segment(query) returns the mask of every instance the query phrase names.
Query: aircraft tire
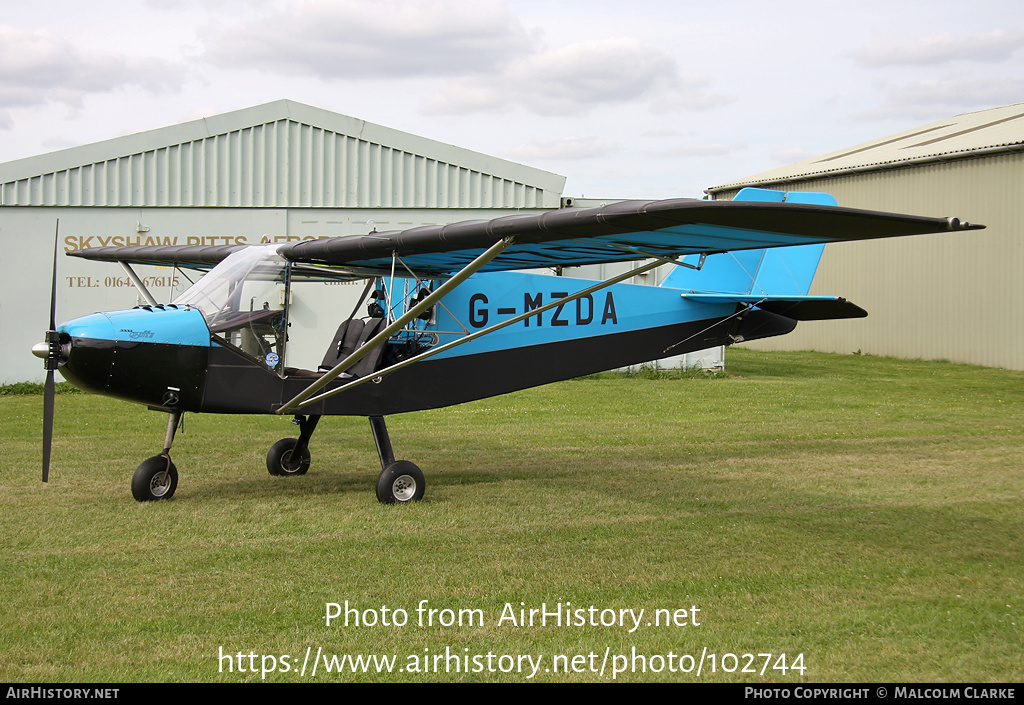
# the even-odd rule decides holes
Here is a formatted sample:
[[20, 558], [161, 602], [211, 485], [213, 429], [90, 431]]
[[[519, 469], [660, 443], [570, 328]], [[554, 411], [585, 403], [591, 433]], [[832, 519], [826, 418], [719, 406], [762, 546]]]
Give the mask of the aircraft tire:
[[167, 455], [158, 455], [146, 459], [136, 470], [133, 476], [131, 487], [133, 496], [137, 502], [164, 500], [171, 498], [175, 493], [178, 482], [178, 473], [176, 467]]
[[311, 455], [307, 447], [300, 458], [293, 459], [293, 449], [298, 442], [297, 438], [286, 438], [278, 441], [271, 447], [267, 455], [267, 467], [270, 474], [277, 476], [291, 476], [304, 475], [308, 471], [311, 460]]
[[425, 479], [421, 469], [411, 462], [399, 460], [393, 463], [383, 470], [377, 479], [376, 490], [378, 501], [385, 504], [406, 503], [418, 501], [423, 497], [425, 489]]

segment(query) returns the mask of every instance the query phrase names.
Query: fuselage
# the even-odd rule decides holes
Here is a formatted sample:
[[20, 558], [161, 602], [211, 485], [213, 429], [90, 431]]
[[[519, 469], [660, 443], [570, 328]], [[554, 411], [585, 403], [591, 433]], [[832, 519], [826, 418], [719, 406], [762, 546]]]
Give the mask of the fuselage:
[[[441, 407], [727, 343], [742, 323], [735, 304], [703, 304], [684, 300], [678, 290], [628, 284], [617, 284], [550, 309], [325, 400], [305, 410], [313, 414], [374, 416]], [[157, 409], [225, 413], [274, 413], [315, 379], [317, 372], [289, 368], [275, 347], [246, 345], [232, 334], [251, 330], [270, 331], [283, 326], [287, 311], [232, 312], [237, 326], [185, 303], [93, 314], [64, 323], [58, 328], [65, 351], [59, 368], [66, 379], [86, 390], [144, 404]], [[502, 272], [475, 275], [444, 299], [431, 320], [414, 331], [423, 349], [439, 345], [575, 294], [592, 285], [592, 281], [535, 274]], [[407, 334], [393, 337], [387, 346], [407, 345]], [[326, 392], [351, 380], [339, 378], [326, 387]], [[386, 352], [376, 370], [389, 363]]]

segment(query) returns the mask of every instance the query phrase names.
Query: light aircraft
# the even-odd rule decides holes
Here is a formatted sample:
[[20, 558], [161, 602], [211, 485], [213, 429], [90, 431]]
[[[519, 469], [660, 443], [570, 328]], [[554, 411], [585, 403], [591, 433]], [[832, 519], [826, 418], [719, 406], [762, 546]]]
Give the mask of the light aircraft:
[[[953, 218], [933, 218], [840, 208], [829, 194], [743, 189], [732, 202], [685, 199], [622, 202], [595, 208], [568, 207], [549, 212], [266, 246], [140, 246], [91, 248], [67, 253], [85, 259], [120, 263], [147, 303], [133, 309], [92, 314], [54, 325], [54, 276], [49, 331], [32, 352], [45, 360], [43, 481], [47, 481], [52, 437], [54, 370], [84, 390], [128, 400], [169, 415], [162, 452], [141, 462], [130, 484], [136, 501], [169, 499], [175, 492], [179, 475], [169, 453], [184, 412], [291, 415], [300, 433], [273, 444], [266, 459], [272, 475], [304, 475], [311, 465], [310, 440], [323, 415], [367, 416], [382, 468], [375, 487], [380, 503], [405, 503], [423, 498], [424, 473], [412, 462], [395, 459], [384, 418], [390, 414], [437, 408], [691, 351], [789, 333], [799, 321], [863, 317], [867, 312], [841, 297], [807, 295], [824, 243], [982, 228]], [[339, 327], [317, 370], [288, 367], [289, 302], [306, 282], [368, 280], [356, 312], [337, 311]], [[170, 304], [159, 304], [132, 269], [133, 264], [172, 266], [208, 272]], [[639, 267], [600, 282], [521, 271], [636, 260]], [[669, 262], [676, 265], [659, 286], [631, 285], [624, 280]], [[356, 313], [368, 301], [366, 316]]]

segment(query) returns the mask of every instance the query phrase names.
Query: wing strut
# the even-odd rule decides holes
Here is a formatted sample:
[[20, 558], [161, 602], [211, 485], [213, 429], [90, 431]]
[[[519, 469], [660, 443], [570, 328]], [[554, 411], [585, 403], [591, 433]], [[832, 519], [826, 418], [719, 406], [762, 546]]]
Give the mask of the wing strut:
[[361, 378], [355, 379], [337, 388], [300, 402], [296, 408], [300, 410], [371, 380], [383, 377], [402, 368], [503, 328], [558, 306], [568, 303], [597, 291], [653, 269], [666, 263], [679, 264], [678, 262], [658, 258], [654, 261], [607, 280], [602, 281], [573, 295], [558, 299], [550, 303], [528, 311], [486, 328], [424, 352]]
[[147, 289], [142, 281], [134, 271], [128, 262], [121, 260], [117, 262], [124, 270], [133, 284], [150, 306], [156, 306], [158, 302]]
[[497, 242], [476, 258], [425, 298], [371, 339], [281, 407], [275, 413], [283, 415], [292, 413], [311, 404], [303, 403], [377, 347], [384, 344], [395, 332], [399, 331], [455, 288], [465, 280], [499, 255], [513, 243], [513, 238], [507, 237]]

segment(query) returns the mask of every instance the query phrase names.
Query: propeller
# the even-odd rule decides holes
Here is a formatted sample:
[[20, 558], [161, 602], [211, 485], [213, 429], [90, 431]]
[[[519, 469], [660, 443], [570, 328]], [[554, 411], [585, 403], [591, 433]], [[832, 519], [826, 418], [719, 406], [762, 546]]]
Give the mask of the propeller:
[[55, 234], [52, 274], [49, 328], [46, 332], [45, 344], [34, 346], [33, 353], [37, 355], [45, 350], [44, 366], [47, 371], [44, 389], [43, 438], [42, 481], [48, 483], [49, 468], [51, 452], [55, 396], [54, 372], [58, 367], [61, 355], [61, 348], [59, 334], [56, 329], [55, 314], [57, 282], [56, 270], [57, 266], [57, 255], [59, 231], [59, 221], [58, 219]]

